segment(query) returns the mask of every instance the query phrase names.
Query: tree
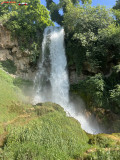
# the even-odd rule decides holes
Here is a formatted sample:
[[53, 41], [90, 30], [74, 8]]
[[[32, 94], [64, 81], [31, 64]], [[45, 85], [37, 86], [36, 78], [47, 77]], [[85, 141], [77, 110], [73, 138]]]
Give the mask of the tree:
[[[29, 5], [20, 6], [18, 5], [19, 1], [20, 0], [16, 0], [16, 4], [12, 4], [8, 3], [9, 4], [4, 4], [0, 5], [0, 23], [2, 23], [5, 27], [11, 31], [13, 38], [16, 37], [17, 37], [19, 45], [21, 49], [22, 50], [29, 49], [29, 51], [31, 51], [30, 57], [31, 65], [36, 65], [37, 59], [38, 58], [41, 51], [42, 37], [44, 29], [48, 26], [52, 26], [55, 24], [51, 21], [50, 17], [49, 12], [44, 5], [41, 5], [39, 0], [35, 0], [29, 1], [31, 0], [26, 0], [26, 2]], [[25, 2], [25, 1], [22, 0], [21, 2]], [[3, 1], [1, 0], [0, 0], [1, 3]]]
[[116, 18], [117, 23], [120, 24], [120, 0], [117, 0], [116, 3], [116, 4], [113, 8], [114, 10], [113, 11]]
[[112, 90], [110, 90], [110, 98], [111, 102], [114, 107], [113, 109], [114, 109], [116, 113], [120, 113], [120, 85], [116, 85], [114, 89]]
[[116, 9], [120, 9], [120, 0], [117, 0], [116, 3], [116, 5], [112, 8]]
[[79, 4], [75, 6], [71, 3], [69, 3], [66, 8], [66, 11], [64, 15], [64, 19], [63, 23], [65, 30], [66, 46], [66, 50], [68, 61], [69, 68], [74, 68], [79, 76], [81, 76], [80, 72], [87, 77], [72, 86], [73, 89], [80, 94], [85, 101], [88, 107], [98, 107], [107, 108], [116, 113], [120, 113], [120, 100], [119, 102], [120, 94], [120, 71], [119, 67], [120, 61], [120, 26], [117, 24], [116, 26], [116, 21], [113, 15], [113, 12], [109, 10], [102, 6], [92, 7], [90, 5], [86, 5], [80, 6]]
[[[33, 43], [34, 42], [38, 42], [40, 39], [40, 33], [41, 35], [43, 31], [46, 26], [49, 26], [54, 25], [52, 21], [50, 20], [49, 11], [44, 7], [46, 6], [41, 5], [39, 0], [32, 0], [34, 1], [27, 0], [26, 3], [30, 4], [25, 6], [20, 6], [18, 5], [19, 1], [17, 0], [16, 1], [17, 4], [13, 4], [7, 3], [9, 4], [4, 4], [0, 5], [0, 20], [12, 33], [18, 37], [19, 43], [26, 47]], [[3, 0], [0, 0], [1, 1]]]
[[57, 5], [54, 1], [53, 3], [53, 0], [46, 0], [47, 4], [47, 8], [50, 10], [51, 18], [51, 19], [61, 25], [63, 25], [63, 15], [60, 15], [59, 10], [62, 9], [63, 9], [63, 13], [66, 13], [66, 8], [68, 4], [73, 3], [71, 4], [76, 5], [81, 1], [83, 3], [91, 3], [91, 0], [60, 0], [58, 4]]
[[[102, 6], [92, 7], [89, 5], [80, 6], [80, 5], [75, 6], [72, 4], [68, 4], [67, 7], [66, 13], [64, 15], [64, 26], [66, 34], [66, 44], [68, 59], [73, 62], [70, 64], [74, 64], [78, 73], [82, 70], [83, 63], [86, 61], [89, 61], [93, 67], [101, 65], [101, 57], [103, 52], [102, 50], [102, 46], [100, 45], [101, 46], [98, 45], [99, 37], [99, 30], [106, 28], [114, 21], [109, 11]], [[100, 49], [100, 51], [99, 56], [98, 54], [98, 49]], [[98, 55], [98, 56], [97, 58], [96, 55]]]

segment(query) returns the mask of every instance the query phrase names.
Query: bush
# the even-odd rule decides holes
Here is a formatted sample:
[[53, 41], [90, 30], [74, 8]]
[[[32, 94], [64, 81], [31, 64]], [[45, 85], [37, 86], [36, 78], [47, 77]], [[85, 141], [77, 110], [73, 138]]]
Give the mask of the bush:
[[90, 154], [86, 157], [86, 160], [118, 160], [120, 156], [119, 148], [116, 148], [112, 150], [110, 149], [105, 150], [103, 149], [99, 149], [95, 152]]
[[[32, 55], [30, 56], [30, 60], [32, 65], [35, 65], [39, 54], [40, 54], [42, 39], [43, 32], [46, 27], [49, 26], [53, 26], [54, 24], [51, 20], [49, 14], [49, 12], [44, 5], [41, 5], [39, 0], [31, 0], [33, 1], [27, 0], [28, 5], [20, 7], [19, 5], [14, 4], [0, 5], [0, 23], [2, 23], [7, 29], [11, 31], [12, 35], [12, 38], [16, 37], [17, 39], [21, 50], [29, 49], [31, 51]], [[16, 3], [19, 3], [19, 1], [17, 0]]]
[[7, 72], [11, 74], [15, 74], [17, 70], [17, 69], [13, 61], [9, 60], [5, 60], [7, 61], [1, 61], [0, 63], [2, 68]]
[[112, 146], [112, 142], [114, 142], [110, 139], [109, 138], [109, 137], [102, 135], [94, 135], [94, 137], [90, 139], [89, 138], [89, 143], [93, 145], [93, 144], [96, 145], [97, 145], [103, 148], [111, 147]]
[[92, 107], [101, 107], [103, 104], [103, 99], [104, 85], [104, 81], [101, 74], [97, 74], [94, 76], [89, 77], [85, 80], [80, 81], [79, 84], [78, 84], [71, 86], [71, 92], [73, 89], [73, 91], [75, 90], [79, 92], [81, 96], [85, 101], [87, 104], [87, 106]]
[[26, 80], [18, 77], [14, 79], [13, 82], [14, 85], [20, 87], [28, 86], [28, 87], [33, 85], [33, 81], [27, 80]]
[[113, 110], [117, 113], [120, 113], [120, 85], [116, 85], [115, 88], [116, 89], [111, 90], [110, 93], [110, 99], [112, 103], [113, 107], [114, 106]]

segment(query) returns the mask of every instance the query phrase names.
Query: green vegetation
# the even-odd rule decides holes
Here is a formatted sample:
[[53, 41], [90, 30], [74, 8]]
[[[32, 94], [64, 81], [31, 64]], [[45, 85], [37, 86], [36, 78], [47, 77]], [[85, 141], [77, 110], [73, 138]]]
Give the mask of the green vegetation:
[[53, 0], [46, 0], [47, 4], [47, 7], [50, 11], [51, 19], [61, 25], [63, 25], [63, 22], [64, 16], [59, 13], [60, 9], [64, 10], [63, 11], [63, 14], [66, 13], [66, 9], [69, 4], [73, 4], [75, 7], [78, 3], [79, 5], [79, 2], [86, 3], [84, 4], [89, 3], [90, 5], [91, 1], [92, 0], [59, 0], [59, 2], [57, 5], [54, 1], [53, 3]]
[[82, 130], [80, 125], [77, 121], [72, 118], [68, 118], [65, 113], [63, 109], [58, 105], [50, 103], [41, 104], [41, 106], [35, 106], [33, 107], [29, 105], [22, 103], [22, 98], [20, 90], [13, 84], [18, 84], [18, 79], [15, 83], [15, 79], [2, 70], [0, 68], [0, 90], [3, 90], [0, 93], [0, 116], [0, 123], [1, 127], [0, 134], [0, 147], [2, 147], [1, 154], [2, 159], [42, 159], [68, 159], [78, 157], [90, 146], [87, 142], [88, 142], [88, 137], [84, 131]]
[[117, 0], [116, 2], [116, 6], [115, 4], [114, 9], [120, 9], [120, 0]]
[[11, 74], [15, 74], [15, 73], [17, 69], [15, 65], [14, 66], [14, 62], [8, 59], [9, 60], [3, 61], [0, 62], [0, 66], [7, 72]]
[[[18, 4], [20, 1], [19, 0], [14, 1], [17, 3], [17, 4], [13, 4], [8, 3], [7, 5], [3, 3], [4, 4], [0, 5], [0, 23], [2, 23], [7, 29], [11, 31], [12, 35], [12, 38], [17, 37], [21, 50], [25, 50], [26, 48], [30, 50], [32, 55], [30, 56], [31, 60], [31, 65], [34, 65], [40, 53], [41, 49], [42, 36], [43, 34], [44, 28], [46, 28], [48, 26], [54, 25], [54, 23], [50, 20], [49, 11], [44, 7], [46, 6], [41, 5], [39, 0], [34, 0], [30, 1], [30, 0], [25, 1], [21, 1], [22, 2], [20, 3], [25, 2], [29, 4], [29, 5], [24, 6], [20, 7]], [[0, 0], [0, 2], [4, 2], [1, 0]]]
[[33, 85], [33, 81], [27, 80], [25, 80], [21, 78], [17, 77], [18, 78], [15, 78], [13, 82], [15, 86], [21, 87], [24, 86], [32, 86]]
[[80, 84], [71, 85], [71, 91], [76, 92], [74, 93], [78, 93], [78, 91], [81, 96], [85, 101], [88, 107], [89, 105], [89, 108], [94, 107], [101, 107], [103, 104], [104, 94], [103, 96], [104, 90], [104, 81], [101, 74], [97, 74], [93, 77], [88, 77], [86, 80], [82, 80], [78, 83]]
[[33, 81], [29, 80], [26, 80], [22, 78], [17, 77], [13, 80], [13, 84], [21, 89], [23, 94], [26, 96], [30, 97], [31, 95], [32, 97], [33, 87]]
[[[97, 134], [99, 135], [92, 136], [90, 135], [89, 143], [92, 144], [93, 144], [97, 147], [88, 150], [87, 153], [84, 158], [87, 160], [102, 160], [100, 159], [105, 160], [109, 159], [111, 160], [115, 160], [119, 159], [120, 154], [119, 147], [120, 139], [119, 134], [113, 134], [109, 135], [105, 134]], [[99, 148], [97, 146], [98, 144]]]
[[21, 111], [20, 105], [21, 105], [19, 101], [20, 96], [22, 99], [22, 95], [21, 92], [18, 88], [13, 85], [13, 78], [6, 73], [4, 73], [6, 72], [0, 69], [0, 133], [3, 131], [3, 125], [1, 123], [5, 123], [10, 120], [17, 116], [19, 111], [15, 112], [17, 111], [12, 112], [11, 114], [9, 113], [11, 109], [11, 106], [16, 106], [17, 109], [17, 105], [19, 107], [18, 110], [20, 109]]
[[[120, 31], [119, 27], [114, 26], [114, 21], [111, 15], [110, 11], [106, 10], [103, 6], [92, 7], [89, 5], [81, 6], [79, 5], [76, 7], [71, 4], [70, 3], [67, 7], [67, 11], [64, 16], [64, 25], [66, 33], [66, 43], [67, 53], [69, 65], [75, 65], [78, 75], [82, 70], [85, 62], [89, 63], [89, 64], [91, 68], [96, 68], [99, 72], [99, 70], [103, 72], [107, 70], [108, 64], [110, 60], [111, 54], [119, 55], [119, 53], [115, 51], [119, 51], [118, 42], [119, 44], [119, 36], [114, 35], [118, 35]], [[112, 44], [116, 49], [117, 50], [113, 50]], [[114, 58], [118, 58], [116, 57], [114, 56]]]
[[64, 19], [63, 23], [65, 30], [66, 34], [65, 38], [67, 58], [68, 60], [68, 68], [74, 68], [78, 76], [82, 75], [80, 74], [86, 75], [86, 79], [80, 81], [76, 84], [71, 84], [71, 91], [79, 94], [85, 101], [87, 105], [88, 109], [92, 110], [95, 108], [101, 108], [108, 109], [115, 113], [119, 115], [120, 113], [120, 104], [119, 97], [120, 93], [119, 89], [120, 81], [120, 72], [119, 68], [120, 64], [120, 27], [118, 23], [118, 17], [114, 19], [113, 15], [117, 16], [119, 10], [109, 10], [102, 6], [91, 7], [88, 3], [82, 6], [78, 4], [74, 6], [72, 2], [66, 5], [66, 11], [64, 14]]
[[22, 102], [24, 97], [22, 95], [20, 90], [14, 84], [15, 79], [2, 70], [0, 68], [0, 90], [3, 90], [0, 93], [0, 116], [0, 132], [0, 160], [13, 160], [17, 159], [19, 160], [23, 159], [25, 160], [29, 159], [33, 160], [40, 159], [58, 159], [62, 160], [67, 159], [65, 160], [74, 159], [98, 159], [102, 158], [105, 159], [105, 157], [110, 157], [114, 159], [118, 159], [120, 152], [119, 153], [120, 135], [118, 134], [111, 134], [113, 135], [102, 134], [94, 136], [86, 133], [82, 130], [80, 125], [78, 121], [71, 117], [66, 117], [66, 113], [64, 111], [62, 107], [56, 104], [48, 102], [46, 103], [41, 103], [35, 106], [28, 105]]
[[[44, 114], [38, 116], [38, 118], [23, 126], [18, 127], [14, 127], [10, 126], [9, 130], [13, 129], [12, 130], [8, 136], [7, 140], [7, 144], [4, 149], [5, 155], [5, 159], [9, 159], [10, 156], [13, 159], [65, 159], [76, 158], [80, 156], [80, 152], [81, 153], [86, 150], [89, 146], [86, 142], [88, 141], [88, 139], [84, 131], [82, 131], [80, 126], [78, 122], [76, 120], [69, 118], [65, 117], [65, 113], [62, 111], [63, 112], [58, 111], [53, 108], [52, 109], [53, 111], [47, 113], [47, 109], [45, 114], [45, 111]], [[44, 105], [49, 111], [49, 106], [47, 107]]]
[[84, 80], [79, 81], [79, 82], [80, 83], [71, 85], [71, 91], [75, 93], [75, 94], [79, 94], [85, 101], [88, 108], [89, 109], [91, 110], [95, 108], [100, 108], [109, 109], [113, 112], [117, 114], [120, 114], [120, 88], [118, 84], [119, 84], [119, 73], [116, 73], [116, 72], [114, 69], [113, 72], [110, 76], [109, 78], [104, 77], [104, 76], [99, 73], [100, 74], [95, 74], [95, 76], [89, 76]]
[[85, 157], [86, 160], [102, 160], [100, 159], [105, 160], [109, 160], [107, 159], [114, 160], [118, 160], [120, 156], [119, 148], [116, 148], [112, 150], [108, 149], [104, 150], [106, 149], [99, 149], [94, 152], [93, 152]]

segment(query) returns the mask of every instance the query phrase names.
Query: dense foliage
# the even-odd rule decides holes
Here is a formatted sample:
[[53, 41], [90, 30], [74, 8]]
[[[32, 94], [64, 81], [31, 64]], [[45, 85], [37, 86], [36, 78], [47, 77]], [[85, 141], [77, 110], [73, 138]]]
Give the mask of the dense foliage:
[[0, 68], [2, 68], [7, 72], [11, 74], [15, 74], [15, 73], [17, 69], [13, 61], [12, 61], [8, 59], [9, 60], [3, 61], [1, 61], [0, 64]]
[[116, 2], [116, 6], [115, 4], [114, 9], [120, 9], [120, 0], [117, 0]]
[[[119, 56], [119, 53], [115, 51], [112, 51], [111, 44], [115, 47], [117, 46], [116, 50], [117, 50], [119, 42], [119, 36], [114, 35], [118, 35], [120, 31], [119, 26], [118, 28], [114, 25], [113, 20], [113, 18], [111, 17], [109, 12], [103, 7], [98, 6], [96, 7], [86, 6], [80, 7], [82, 6], [75, 7], [71, 4], [72, 5], [68, 5], [68, 11], [64, 16], [64, 24], [66, 32], [67, 43], [67, 47], [68, 58], [73, 60], [70, 64], [75, 64], [78, 71], [82, 68], [83, 64], [86, 60], [88, 62], [92, 65], [90, 66], [96, 67], [100, 69], [106, 67], [108, 67], [103, 64], [107, 65], [107, 61], [111, 53], [112, 52], [113, 52]], [[82, 50], [81, 51], [81, 52], [78, 51]], [[113, 36], [114, 38], [111, 37]], [[116, 40], [114, 39], [117, 38]], [[72, 51], [70, 50], [73, 49]]]
[[[52, 21], [50, 20], [49, 11], [44, 7], [46, 6], [41, 5], [39, 0], [31, 0], [33, 1], [28, 0], [25, 2], [29, 5], [18, 6], [19, 0], [17, 0], [15, 4], [9, 4], [11, 3], [6, 4], [4, 3], [1, 5], [0, 6], [0, 23], [1, 23], [5, 26], [12, 32], [13, 38], [16, 36], [21, 47], [21, 49], [30, 48], [28, 49], [34, 51], [34, 54], [32, 51], [33, 56], [32, 57], [32, 61], [35, 61], [36, 59], [36, 54], [37, 56], [40, 52], [41, 45], [43, 32], [45, 27], [49, 26], [54, 25]], [[0, 0], [0, 2], [2, 2], [4, 1]], [[24, 2], [26, 1], [22, 1]]]
[[66, 49], [68, 61], [69, 68], [74, 68], [79, 76], [82, 74], [88, 76], [87, 79], [79, 81], [79, 84], [72, 85], [71, 89], [74, 90], [79, 91], [82, 96], [86, 102], [87, 106], [92, 107], [101, 107], [109, 109], [116, 113], [120, 113], [119, 91], [120, 77], [119, 65], [120, 61], [120, 27], [118, 23], [118, 17], [115, 21], [113, 14], [119, 13], [115, 10], [107, 10], [104, 6], [91, 7], [90, 5], [86, 5], [80, 6], [79, 4], [75, 6], [71, 3], [69, 3], [66, 8], [66, 12], [64, 15], [64, 25], [66, 33]]
[[63, 13], [63, 14], [66, 13], [66, 9], [69, 4], [72, 3], [75, 7], [78, 3], [79, 5], [79, 2], [86, 3], [91, 3], [91, 0], [59, 0], [59, 3], [57, 4], [52, 0], [46, 0], [47, 4], [47, 8], [50, 10], [51, 18], [51, 19], [61, 25], [63, 25], [63, 22], [64, 16], [65, 15], [61, 15], [59, 11], [62, 9]]
[[120, 0], [117, 0], [116, 3], [117, 4], [113, 7], [115, 16], [117, 21], [117, 23], [119, 23], [120, 25]]

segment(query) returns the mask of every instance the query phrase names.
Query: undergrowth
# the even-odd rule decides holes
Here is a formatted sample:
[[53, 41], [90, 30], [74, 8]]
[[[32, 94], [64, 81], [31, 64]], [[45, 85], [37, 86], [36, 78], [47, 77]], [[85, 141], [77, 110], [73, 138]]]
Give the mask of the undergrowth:
[[7, 72], [11, 74], [15, 74], [17, 70], [16, 66], [15, 66], [14, 62], [8, 59], [9, 60], [3, 61], [0, 62], [0, 66]]

